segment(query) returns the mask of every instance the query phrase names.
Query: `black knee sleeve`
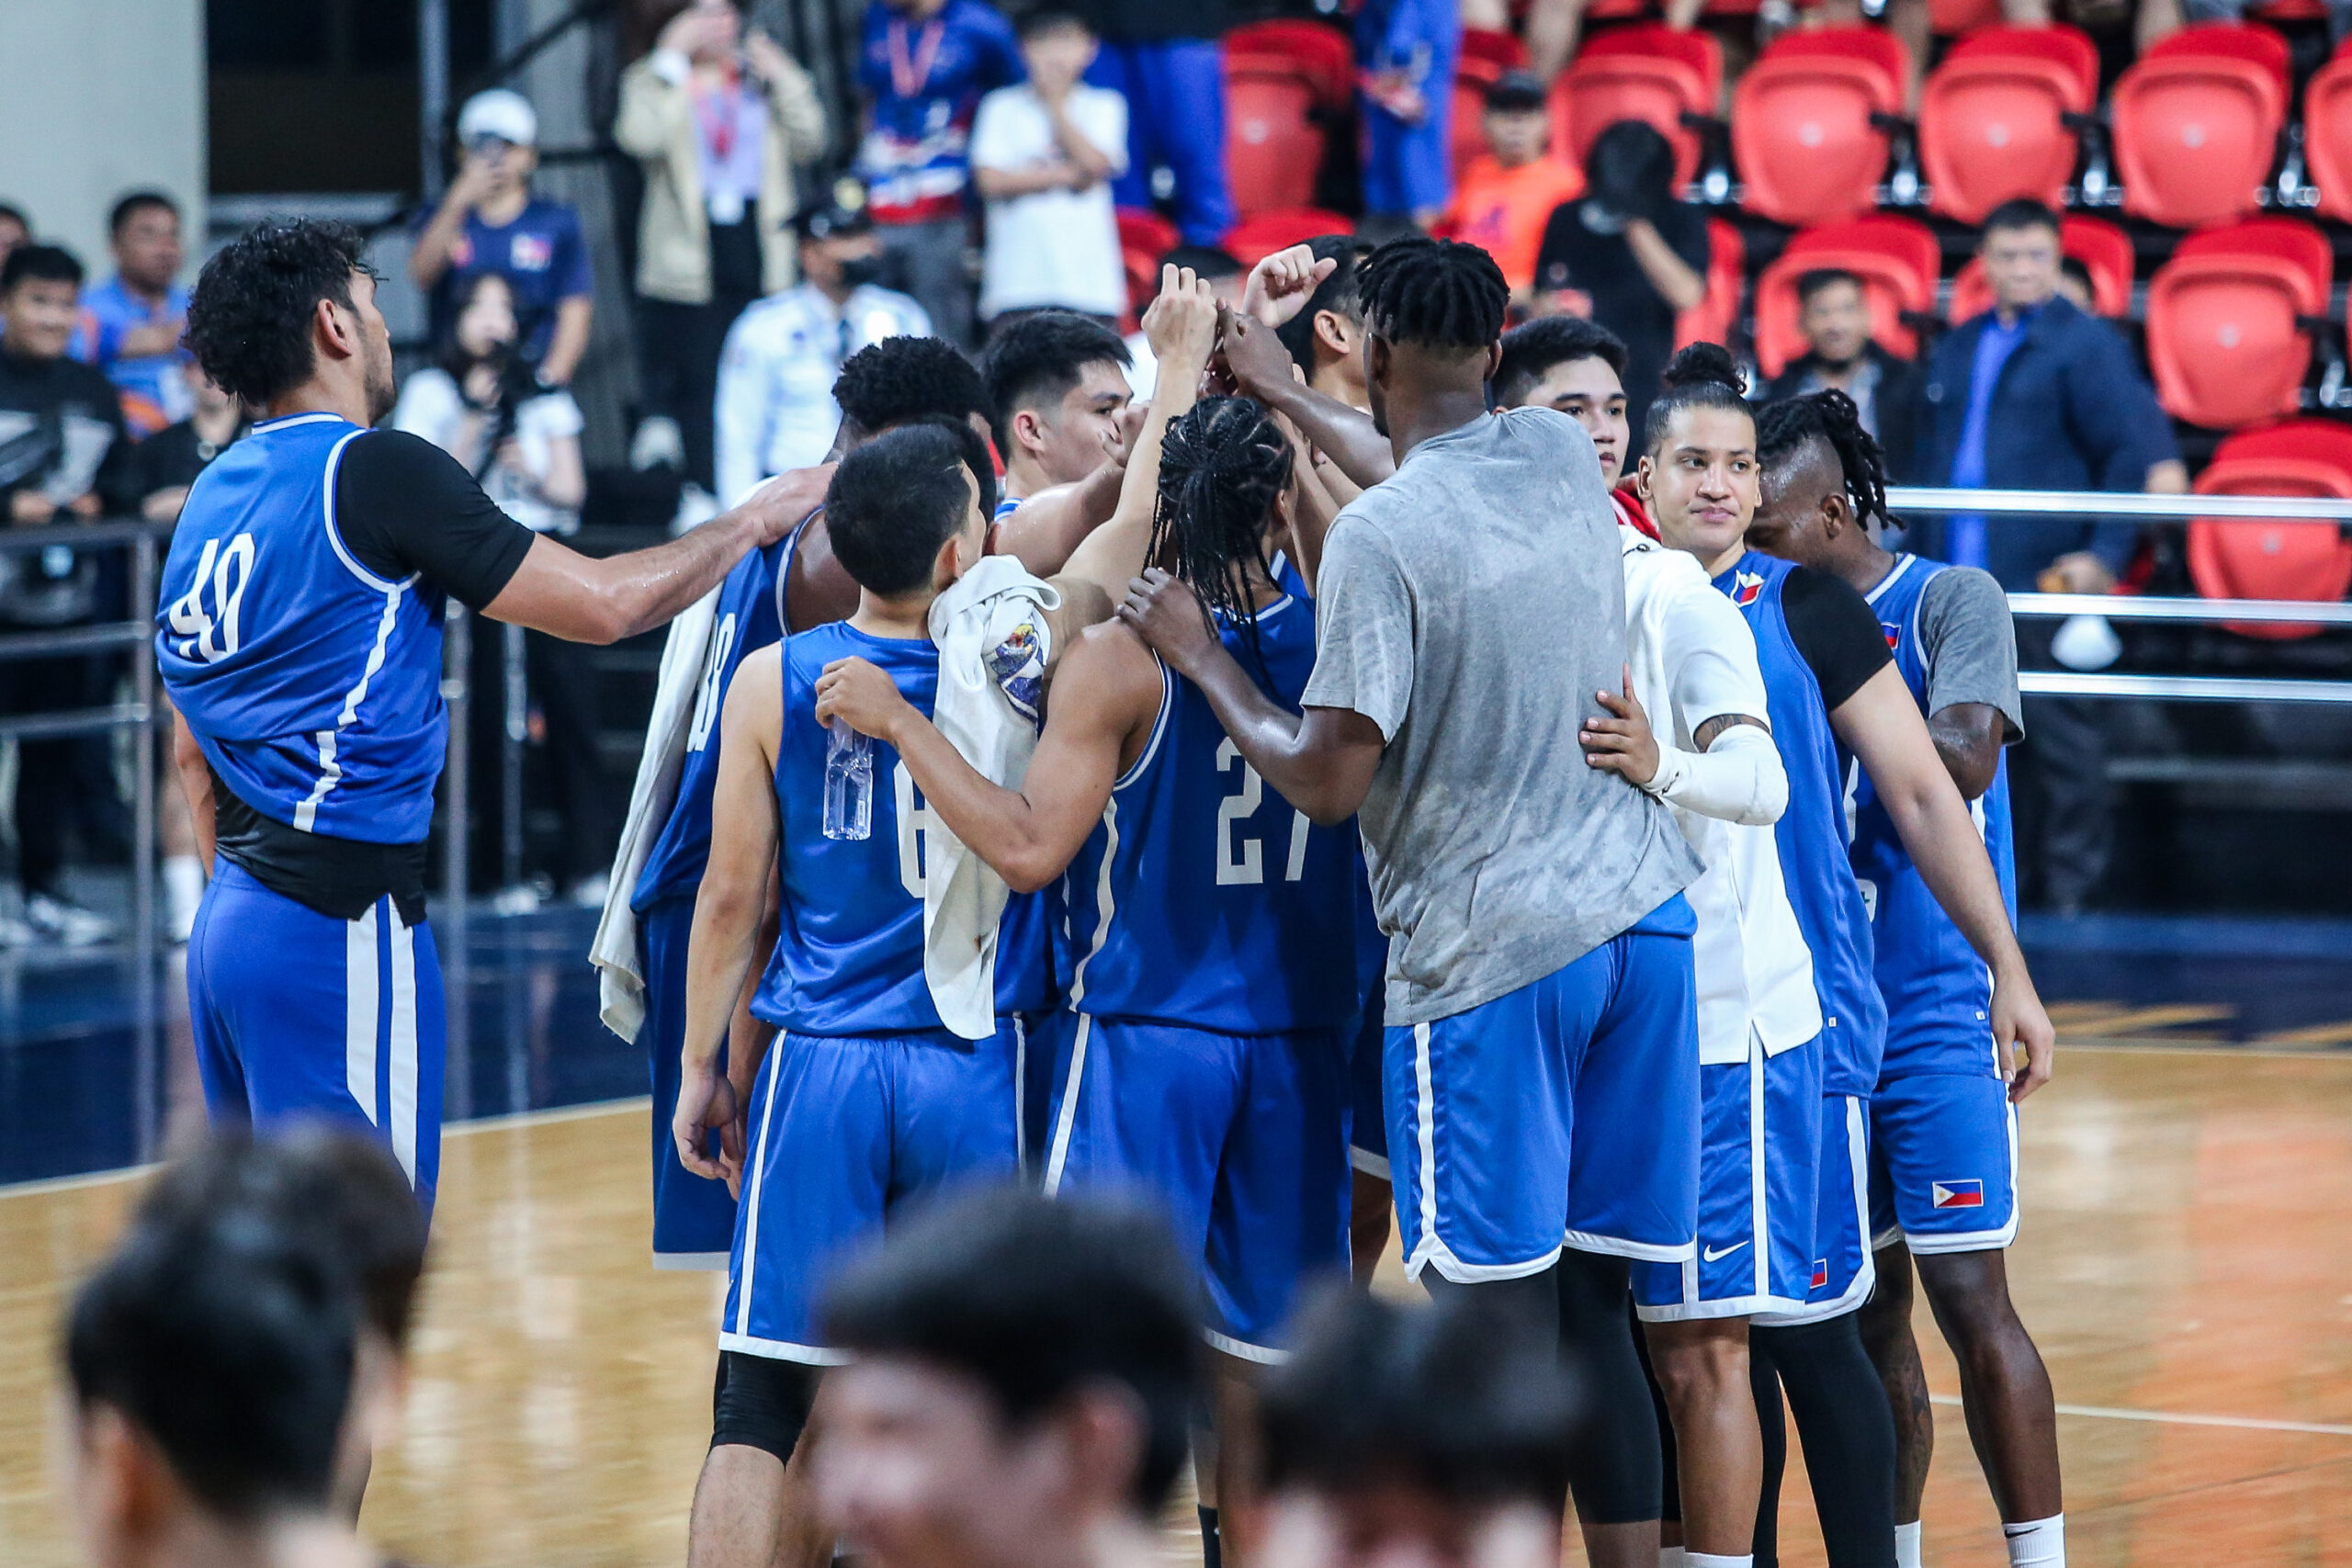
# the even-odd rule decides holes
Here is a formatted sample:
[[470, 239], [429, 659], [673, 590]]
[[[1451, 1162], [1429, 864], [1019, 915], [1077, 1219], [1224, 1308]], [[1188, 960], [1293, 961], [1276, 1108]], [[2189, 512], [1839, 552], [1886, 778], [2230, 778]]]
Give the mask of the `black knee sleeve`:
[[1564, 1358], [1578, 1380], [1585, 1412], [1570, 1462], [1571, 1492], [1580, 1522], [1594, 1525], [1633, 1523], [1661, 1517], [1666, 1462], [1661, 1444], [1661, 1424], [1637, 1346], [1630, 1303], [1629, 1265], [1623, 1258], [1565, 1250], [1556, 1268], [1559, 1334]]
[[1767, 1359], [1783, 1387], [1804, 1450], [1830, 1568], [1894, 1568], [1894, 1429], [1884, 1390], [1860, 1338], [1858, 1314], [1848, 1313], [1826, 1321], [1791, 1327], [1755, 1328], [1751, 1332], [1751, 1351]]
[[732, 1351], [721, 1351], [715, 1392], [712, 1446], [737, 1445], [763, 1450], [786, 1464], [806, 1427], [813, 1401], [818, 1368], [800, 1363]]

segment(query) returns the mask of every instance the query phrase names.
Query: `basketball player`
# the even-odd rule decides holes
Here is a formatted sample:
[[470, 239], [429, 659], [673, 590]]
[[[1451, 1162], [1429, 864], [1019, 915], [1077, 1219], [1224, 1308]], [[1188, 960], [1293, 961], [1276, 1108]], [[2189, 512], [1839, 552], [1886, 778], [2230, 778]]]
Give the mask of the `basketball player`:
[[[1348, 1178], [1344, 1026], [1354, 1013], [1355, 863], [1349, 837], [1268, 797], [1197, 690], [1161, 665], [1132, 630], [1112, 624], [1083, 633], [1054, 679], [1046, 727], [1022, 792], [989, 784], [915, 711], [855, 663], [828, 674], [822, 709], [893, 745], [938, 819], [1018, 889], [1064, 883], [1076, 964], [1056, 1044], [1045, 1191], [1137, 1191], [1161, 1205], [1209, 1283], [1209, 1342], [1224, 1355], [1217, 1498], [1233, 1503], [1245, 1454], [1230, 1440], [1248, 1367], [1275, 1361], [1301, 1281], [1345, 1272]], [[1248, 400], [1216, 397], [1170, 422], [1160, 457], [1151, 558], [1170, 562], [1215, 610], [1216, 631], [1273, 702], [1295, 704], [1316, 658], [1313, 605], [1278, 585], [1270, 561], [1283, 536], [1292, 449], [1271, 414]], [[1174, 391], [1164, 376], [1154, 405]]]
[[[717, 724], [737, 668], [749, 653], [781, 638], [790, 599], [801, 616], [829, 618], [847, 578], [827, 545], [812, 575], [797, 547], [821, 529], [821, 491], [834, 471], [831, 464], [778, 477], [804, 513], [787, 536], [750, 553], [730, 570], [721, 585], [672, 804], [629, 897], [637, 917], [645, 1011], [638, 1034], [648, 1051], [652, 1084], [653, 1259], [656, 1269], [723, 1269], [732, 1246], [736, 1202], [726, 1185], [693, 1178], [670, 1153], [685, 1005], [685, 969], [695, 897], [707, 862], [711, 835], [711, 807], [718, 763]], [[832, 389], [842, 414], [834, 451], [849, 451], [883, 431], [927, 415], [962, 421], [984, 416], [979, 378], [962, 355], [940, 339], [899, 336], [871, 344], [845, 360]], [[738, 1012], [737, 1030], [755, 1027], [748, 1012]], [[794, 622], [797, 630], [819, 623], [813, 619]], [[748, 1077], [736, 1087], [748, 1096]]]
[[1199, 1323], [1193, 1269], [1156, 1214], [1004, 1190], [946, 1201], [913, 1218], [826, 1291], [826, 1337], [855, 1357], [829, 1381], [826, 1433], [817, 1461], [820, 1499], [859, 1558], [882, 1568], [1148, 1568], [1164, 1561], [1156, 1524], [1182, 1466]]
[[1493, 389], [1498, 407], [1550, 406], [1577, 421], [1593, 439], [1620, 522], [1655, 539], [1657, 535], [1637, 497], [1620, 486], [1632, 441], [1623, 378], [1628, 350], [1620, 338], [1598, 323], [1578, 316], [1552, 316], [1530, 321], [1507, 333]]
[[[1991, 976], [1921, 881], [1869, 776], [1858, 780], [1851, 854], [1857, 874], [1871, 894], [1876, 978], [1888, 1008], [1887, 1045], [1871, 1101], [1871, 1223], [1878, 1287], [1860, 1323], [1895, 1414], [1899, 1568], [1918, 1568], [1921, 1505], [1935, 1430], [1912, 1328], [1911, 1258], [1961, 1367], [1962, 1398], [2016, 1564], [2062, 1564], [2064, 1542], [2053, 1399], [2047, 1372], [2008, 1296], [2004, 1252], [2018, 1228], [2016, 1105], [2048, 1078], [2047, 1056], [2005, 1070], [1983, 1013]], [[1843, 394], [1829, 391], [1768, 406], [1758, 415], [1765, 500], [1747, 536], [1758, 547], [1840, 578], [1867, 597], [1951, 776], [1971, 807], [2012, 909], [2015, 893], [2004, 748], [2022, 735], [2014, 645], [2005, 595], [1986, 573], [1883, 550], [1863, 520], [1885, 516], [1883, 457]]]
[[[836, 560], [861, 583], [861, 606], [850, 620], [796, 634], [744, 659], [725, 705], [711, 852], [695, 904], [674, 1141], [677, 1156], [697, 1176], [740, 1180], [742, 1191], [719, 1341], [723, 1359], [712, 1449], [696, 1491], [688, 1561], [763, 1565], [810, 1543], [784, 1538], [785, 1473], [810, 1410], [815, 1368], [840, 1359], [817, 1336], [812, 1297], [824, 1267], [876, 1231], [899, 1201], [957, 1181], [1010, 1179], [1019, 1168], [1021, 1060], [1028, 1019], [1048, 1005], [1052, 986], [1043, 901], [1016, 898], [1002, 912], [995, 958], [997, 1032], [975, 1042], [945, 1030], [924, 977], [924, 827], [928, 819], [891, 752], [873, 752], [868, 838], [826, 837], [828, 735], [815, 710], [814, 681], [834, 657], [862, 652], [926, 709], [933, 700], [940, 660], [926, 626], [931, 601], [980, 559], [995, 480], [985, 442], [961, 423], [914, 423], [875, 438], [842, 459], [825, 506]], [[715, 1060], [751, 975], [771, 882], [779, 886], [779, 931], [750, 1009], [777, 1032], [764, 1052], [731, 1069], [754, 1076], [754, 1091], [741, 1109]], [[704, 1139], [719, 1130], [725, 1153], [713, 1159]]]
[[191, 488], [163, 574], [155, 652], [177, 718], [175, 755], [205, 857], [219, 855], [187, 953], [197, 1051], [211, 1116], [229, 1122], [311, 1114], [368, 1126], [390, 1147], [428, 1213], [437, 1180], [446, 1006], [423, 894], [424, 843], [445, 749], [447, 716], [440, 695], [443, 600], [449, 595], [495, 618], [574, 640], [610, 642], [661, 624], [711, 588], [745, 552], [777, 539], [796, 518], [767, 491], [669, 545], [597, 560], [508, 518], [452, 458], [415, 436], [368, 429], [394, 401], [390, 340], [356, 231], [309, 220], [263, 222], [208, 261], [188, 310], [188, 343], [214, 382], [267, 414]]
[[[1748, 551], [1744, 536], [1758, 498], [1755, 423], [1727, 354], [1703, 344], [1679, 353], [1651, 414], [1637, 484], [1666, 544], [1694, 555], [1755, 629], [1776, 741], [1789, 768], [1791, 804], [1778, 829], [1783, 874], [1815, 965], [1815, 987], [1825, 1010], [1824, 1117], [1812, 1288], [1803, 1309], [1756, 1315], [1754, 1341], [1791, 1392], [1833, 1564], [1876, 1568], [1893, 1561], [1893, 1432], [1860, 1392], [1868, 1371], [1852, 1316], [1871, 1288], [1862, 1173], [1868, 1153], [1863, 1104], [1883, 1049], [1884, 1011], [1870, 973], [1870, 930], [1839, 831], [1843, 749], [1879, 782], [1892, 816], [1933, 891], [1991, 963], [1993, 1029], [2003, 1041], [2047, 1050], [2051, 1032], [2008, 923], [1996, 878], [1860, 597], [1835, 579]], [[1758, 1549], [1768, 1547], [1770, 1524], [1759, 1516]]]
[[1119, 335], [1092, 317], [1049, 310], [1024, 316], [999, 335], [988, 353], [984, 374], [991, 433], [1005, 467], [991, 552], [1013, 554], [1041, 575], [1057, 570], [1079, 542], [1113, 513], [1119, 497], [1124, 469], [1121, 422], [1133, 398], [1127, 377], [1134, 356]]
[[[1689, 908], [1679, 893], [1701, 870], [1662, 804], [1582, 761], [1575, 728], [1595, 711], [1589, 693], [1622, 680], [1626, 638], [1615, 530], [1589, 441], [1573, 422], [1544, 409], [1492, 414], [1487, 398], [1509, 292], [1490, 256], [1470, 245], [1408, 238], [1385, 244], [1363, 265], [1366, 382], [1394, 474], [1350, 503], [1330, 533], [1317, 581], [1318, 659], [1298, 715], [1269, 698], [1205, 626], [1188, 588], [1151, 571], [1120, 612], [1172, 668], [1199, 687], [1249, 767], [1314, 822], [1359, 818], [1383, 930], [1391, 934], [1384, 1076], [1390, 1155], [1408, 1270], [1436, 1292], [1482, 1295], [1543, 1341], [1576, 1344], [1597, 1400], [1646, 1400], [1625, 1309], [1629, 1257], [1679, 1261], [1695, 1249], [1698, 1113]], [[1593, 1560], [1655, 1568], [1656, 1502], [1623, 1496], [1589, 1451], [1571, 1473]], [[1287, 373], [1266, 375], [1245, 321], [1227, 348], [1237, 375], [1323, 444], [1351, 439]], [[1589, 1250], [1597, 1269], [1563, 1258], [1564, 1238]]]

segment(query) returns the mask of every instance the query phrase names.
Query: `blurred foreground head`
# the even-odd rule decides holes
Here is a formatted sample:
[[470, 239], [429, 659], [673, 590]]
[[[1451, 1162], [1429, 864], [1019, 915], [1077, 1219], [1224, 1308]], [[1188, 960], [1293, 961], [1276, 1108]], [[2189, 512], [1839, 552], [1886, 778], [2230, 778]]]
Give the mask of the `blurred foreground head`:
[[827, 1295], [826, 1338], [854, 1359], [827, 1380], [815, 1474], [821, 1508], [876, 1568], [1020, 1568], [1080, 1560], [1098, 1565], [1150, 1557], [1150, 1521], [1166, 1500], [1184, 1459], [1199, 1339], [1194, 1276], [1158, 1218], [1144, 1212], [1005, 1190], [949, 1201], [892, 1231], [887, 1245], [847, 1270]]
[[1262, 1532], [1264, 1568], [1555, 1568], [1558, 1560], [1577, 1399], [1555, 1347], [1521, 1341], [1504, 1325], [1469, 1304], [1401, 1306], [1352, 1291], [1326, 1297], [1300, 1324], [1294, 1358], [1267, 1379], [1261, 1404], [1268, 1520]]

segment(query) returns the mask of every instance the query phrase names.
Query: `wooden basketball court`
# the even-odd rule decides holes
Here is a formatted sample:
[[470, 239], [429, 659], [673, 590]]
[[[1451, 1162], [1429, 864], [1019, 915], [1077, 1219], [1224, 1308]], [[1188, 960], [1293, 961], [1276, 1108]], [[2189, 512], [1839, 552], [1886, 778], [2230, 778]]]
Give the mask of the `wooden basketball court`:
[[[2081, 1568], [2320, 1563], [2344, 1554], [2352, 1512], [2352, 1055], [2103, 1048], [2063, 1052], [2059, 1077], [2024, 1114], [2025, 1222], [2010, 1273], [2059, 1391], [2071, 1560]], [[451, 1128], [404, 1438], [378, 1465], [365, 1524], [379, 1543], [425, 1568], [570, 1568], [681, 1562], [690, 1488], [707, 1439], [718, 1276], [655, 1273], [648, 1265], [647, 1111], [641, 1100]], [[139, 1180], [129, 1173], [0, 1190], [0, 1562], [11, 1568], [66, 1568], [77, 1560], [58, 1486], [67, 1455], [53, 1371], [57, 1315], [72, 1284], [109, 1242]], [[1957, 1381], [1922, 1304], [1920, 1334], [1939, 1396], [1939, 1444], [1927, 1508], [1928, 1561], [1943, 1568], [2002, 1568], [2001, 1536], [1956, 1407]], [[1783, 1562], [1821, 1562], [1802, 1477], [1792, 1473], [1784, 1504]], [[1191, 1537], [1170, 1531], [1170, 1562], [1198, 1562]]]

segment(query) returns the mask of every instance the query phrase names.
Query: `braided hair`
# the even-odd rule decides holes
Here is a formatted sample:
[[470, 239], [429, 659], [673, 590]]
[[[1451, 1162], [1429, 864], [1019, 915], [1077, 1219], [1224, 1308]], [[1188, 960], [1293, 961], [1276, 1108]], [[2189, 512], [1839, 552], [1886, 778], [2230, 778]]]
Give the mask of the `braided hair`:
[[1495, 260], [1483, 249], [1466, 243], [1409, 235], [1383, 244], [1363, 260], [1358, 273], [1358, 288], [1367, 327], [1389, 342], [1464, 351], [1487, 349], [1500, 338], [1509, 301], [1509, 288]]
[[1262, 674], [1265, 668], [1250, 583], [1269, 577], [1264, 545], [1267, 525], [1292, 474], [1293, 450], [1270, 411], [1245, 398], [1222, 396], [1205, 399], [1168, 425], [1163, 442], [1148, 558], [1168, 560], [1175, 576], [1190, 587], [1211, 616], [1242, 627]]
[[1677, 352], [1661, 376], [1665, 389], [1649, 406], [1645, 428], [1645, 448], [1654, 455], [1659, 448], [1674, 415], [1687, 408], [1708, 408], [1751, 412], [1745, 397], [1746, 380], [1726, 349], [1716, 344], [1701, 342], [1690, 344]]
[[1858, 407], [1845, 392], [1833, 389], [1766, 404], [1758, 413], [1759, 461], [1769, 469], [1779, 469], [1799, 455], [1809, 443], [1817, 440], [1826, 446], [1841, 468], [1843, 488], [1857, 522], [1867, 530], [1874, 520], [1888, 520], [1884, 451], [1879, 442], [1861, 424]]

